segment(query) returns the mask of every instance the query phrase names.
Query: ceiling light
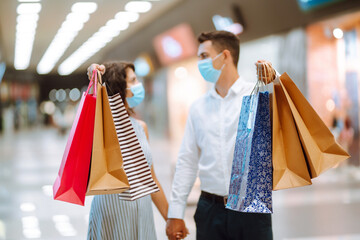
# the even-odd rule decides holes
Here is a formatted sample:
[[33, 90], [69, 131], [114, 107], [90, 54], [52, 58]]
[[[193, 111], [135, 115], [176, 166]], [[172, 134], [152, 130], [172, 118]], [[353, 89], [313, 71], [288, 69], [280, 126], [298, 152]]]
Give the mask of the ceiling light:
[[78, 32], [79, 31], [83, 28], [84, 24], [83, 22], [75, 21], [66, 21], [68, 20], [64, 21], [62, 25], [61, 24], [61, 29], [68, 31]]
[[41, 4], [39, 3], [21, 3], [17, 8], [17, 13], [20, 14], [35, 14], [40, 12], [41, 10]]
[[130, 1], [132, 2], [128, 2], [125, 6], [125, 10], [129, 12], [134, 12], [143, 13], [147, 12], [151, 9], [152, 5], [150, 2], [144, 1]]
[[338, 28], [336, 28], [333, 30], [333, 34], [335, 38], [340, 39], [343, 37], [343, 33], [342, 29]]
[[129, 27], [129, 23], [124, 21], [122, 21], [115, 19], [111, 19], [113, 20], [109, 20], [106, 24], [106, 27], [112, 29], [114, 31], [121, 31], [125, 30]]
[[37, 14], [21, 14], [23, 15], [18, 15], [17, 20], [17, 22], [21, 22], [28, 21], [37, 22], [39, 18], [39, 15]]
[[35, 29], [37, 28], [37, 22], [28, 21], [24, 21], [19, 23], [18, 23], [16, 27], [16, 30], [19, 32], [26, 32], [35, 33]]
[[[112, 41], [114, 37], [118, 36], [120, 32], [125, 30], [129, 27], [129, 23], [137, 21], [139, 18], [139, 13], [146, 12], [150, 10], [152, 5], [150, 2], [144, 1], [132, 1], [127, 3], [125, 7], [126, 12], [124, 11], [118, 12], [115, 16], [115, 18], [110, 20], [95, 33], [85, 42], [73, 53], [59, 65], [58, 70], [59, 75], [69, 75], [79, 67], [87, 60], [104, 47], [105, 47], [108, 42]], [[80, 7], [77, 5], [72, 8], [73, 12], [81, 11]]]
[[18, 0], [18, 2], [32, 2], [32, 3], [36, 2], [40, 2], [40, 0]]
[[73, 5], [71, 9], [73, 11], [71, 12], [80, 13], [86, 13], [90, 14], [94, 13], [97, 9], [97, 4], [93, 2], [78, 2]]
[[88, 21], [90, 17], [88, 13], [77, 13], [71, 12], [71, 13], [67, 15], [66, 20], [66, 21], [75, 22], [80, 22], [84, 23]]
[[131, 23], [132, 22], [136, 22], [139, 18], [139, 14], [135, 12], [119, 12], [115, 15], [115, 19], [116, 19], [129, 22]]
[[92, 2], [79, 2], [72, 5], [72, 11], [67, 15], [66, 20], [62, 23], [61, 27], [58, 31], [45, 53], [41, 59], [37, 67], [37, 72], [40, 74], [46, 74], [50, 72], [55, 66], [58, 61], [73, 41], [78, 34], [80, 30], [84, 27], [84, 23], [88, 21], [90, 17], [89, 14], [94, 12], [97, 8], [97, 4]]
[[21, 3], [17, 8], [17, 13], [19, 14], [17, 18], [16, 33], [15, 48], [14, 61], [14, 65], [15, 69], [20, 70], [27, 69], [30, 63], [31, 56], [32, 52], [33, 44], [35, 37], [37, 25], [37, 22], [39, 18], [38, 14], [41, 9], [41, 4], [37, 3]]

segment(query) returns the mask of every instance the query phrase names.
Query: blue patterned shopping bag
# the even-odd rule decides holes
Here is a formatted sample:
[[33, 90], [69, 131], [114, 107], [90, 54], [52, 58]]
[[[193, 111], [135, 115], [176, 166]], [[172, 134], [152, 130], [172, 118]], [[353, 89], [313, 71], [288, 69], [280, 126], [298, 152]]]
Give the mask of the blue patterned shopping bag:
[[229, 194], [226, 208], [233, 210], [242, 212], [261, 213], [272, 213], [272, 138], [270, 116], [270, 101], [268, 92], [259, 92], [249, 96], [245, 96], [242, 103], [238, 129], [237, 132], [230, 184]]

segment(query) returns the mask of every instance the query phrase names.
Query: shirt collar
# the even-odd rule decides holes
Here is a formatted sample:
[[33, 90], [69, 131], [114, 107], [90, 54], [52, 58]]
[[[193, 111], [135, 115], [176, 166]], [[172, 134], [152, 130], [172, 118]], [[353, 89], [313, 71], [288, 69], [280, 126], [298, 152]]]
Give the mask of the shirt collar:
[[[242, 85], [241, 82], [245, 80], [240, 77], [233, 83], [233, 84], [230, 88], [228, 92], [227, 96], [233, 92], [234, 94], [238, 94], [241, 90], [242, 89]], [[210, 90], [209, 92], [210, 96], [219, 98], [220, 96], [216, 91], [215, 84]]]

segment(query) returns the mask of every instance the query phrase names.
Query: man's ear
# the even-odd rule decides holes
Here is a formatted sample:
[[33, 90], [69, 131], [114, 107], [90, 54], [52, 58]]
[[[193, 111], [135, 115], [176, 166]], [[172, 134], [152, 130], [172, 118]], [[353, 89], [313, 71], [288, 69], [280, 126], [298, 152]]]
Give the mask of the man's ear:
[[230, 62], [228, 61], [232, 62], [233, 60], [232, 61], [232, 56], [229, 50], [225, 49], [223, 52], [224, 56], [224, 60], [227, 62]]

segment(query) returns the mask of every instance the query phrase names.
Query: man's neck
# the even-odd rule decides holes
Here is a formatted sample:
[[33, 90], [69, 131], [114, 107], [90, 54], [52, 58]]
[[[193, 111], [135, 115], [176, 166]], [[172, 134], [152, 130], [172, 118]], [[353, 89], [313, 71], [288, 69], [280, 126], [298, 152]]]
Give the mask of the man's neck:
[[239, 77], [239, 75], [236, 68], [233, 67], [228, 69], [225, 67], [222, 72], [215, 86], [216, 92], [223, 98], [227, 95], [229, 90]]

